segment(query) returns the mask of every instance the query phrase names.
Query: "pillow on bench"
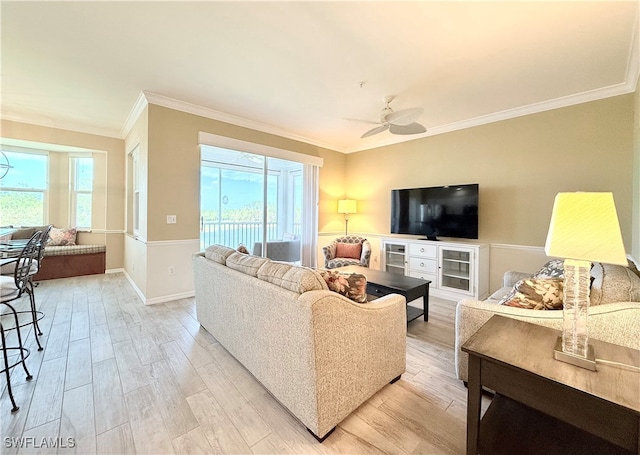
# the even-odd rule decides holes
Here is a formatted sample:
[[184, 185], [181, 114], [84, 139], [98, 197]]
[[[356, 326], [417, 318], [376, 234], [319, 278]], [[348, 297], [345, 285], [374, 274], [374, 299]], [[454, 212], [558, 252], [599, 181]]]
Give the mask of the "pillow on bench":
[[53, 227], [52, 228], [49, 235], [49, 241], [47, 242], [47, 246], [65, 246], [76, 245], [77, 228], [60, 229]]

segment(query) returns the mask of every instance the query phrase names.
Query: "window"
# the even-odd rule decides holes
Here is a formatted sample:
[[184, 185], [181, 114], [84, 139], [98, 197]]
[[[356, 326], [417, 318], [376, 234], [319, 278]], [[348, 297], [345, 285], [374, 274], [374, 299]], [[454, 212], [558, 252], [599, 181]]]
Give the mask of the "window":
[[79, 228], [90, 229], [92, 225], [92, 200], [94, 163], [92, 157], [88, 156], [71, 156], [70, 161], [71, 191], [71, 210], [70, 214], [71, 222], [70, 224]]
[[47, 220], [46, 211], [48, 180], [48, 154], [40, 152], [12, 151], [3, 150], [7, 157], [11, 168], [0, 183], [0, 225], [4, 226], [9, 225], [43, 225]]
[[242, 243], [251, 249], [256, 242], [261, 242], [265, 238], [271, 240], [279, 238], [284, 228], [279, 221], [282, 203], [281, 169], [265, 168], [266, 160], [264, 156], [204, 146], [201, 170], [201, 243], [203, 248], [213, 243], [235, 246]]
[[[316, 265], [318, 219], [317, 214], [319, 169], [323, 163], [323, 158], [204, 132], [199, 132], [199, 139], [201, 146], [201, 239], [203, 248], [214, 242], [236, 247], [243, 242], [251, 251], [254, 245], [251, 241], [262, 242], [262, 254], [269, 256], [269, 240], [300, 240], [300, 261], [303, 265], [312, 267]], [[251, 227], [249, 236], [243, 231], [242, 220], [224, 219], [224, 202], [240, 201], [251, 191], [253, 203], [262, 203], [262, 220], [257, 232]], [[232, 169], [261, 176], [262, 188], [258, 189], [256, 185], [247, 183], [234, 188], [232, 182], [227, 182], [228, 194], [224, 189], [222, 169]], [[226, 233], [238, 233], [237, 237], [225, 238]]]

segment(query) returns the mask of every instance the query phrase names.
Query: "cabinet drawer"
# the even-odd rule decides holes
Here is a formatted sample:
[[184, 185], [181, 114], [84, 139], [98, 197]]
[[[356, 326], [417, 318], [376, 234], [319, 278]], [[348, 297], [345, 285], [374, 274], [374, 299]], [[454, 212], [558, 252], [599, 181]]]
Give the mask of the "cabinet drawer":
[[433, 258], [433, 259], [437, 258], [437, 247], [433, 245], [423, 244], [415, 244], [413, 243], [409, 245], [409, 256], [418, 256], [422, 257]]
[[416, 257], [411, 257], [409, 261], [410, 263], [410, 270], [413, 271], [423, 272], [433, 274], [437, 274], [437, 261], [434, 259], [428, 259]]
[[426, 280], [428, 280], [432, 283], [430, 284], [431, 288], [436, 288], [437, 286], [437, 275], [424, 272], [417, 271], [413, 270], [415, 271], [411, 271], [409, 276]]

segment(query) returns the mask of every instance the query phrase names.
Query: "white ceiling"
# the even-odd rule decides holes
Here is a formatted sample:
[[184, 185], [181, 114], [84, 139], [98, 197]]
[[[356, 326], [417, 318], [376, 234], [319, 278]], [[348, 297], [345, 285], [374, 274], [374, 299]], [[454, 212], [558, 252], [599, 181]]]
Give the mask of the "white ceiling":
[[[143, 91], [150, 102], [175, 107], [348, 153], [501, 119], [634, 91], [638, 76], [638, 2], [417, 2], [203, 2], [95, 2], [1, 2], [1, 110], [2, 118], [118, 137], [127, 133], [131, 113]], [[376, 121], [385, 95], [397, 95], [392, 107], [396, 109], [420, 106], [425, 109], [418, 121], [428, 128], [427, 134], [397, 137], [386, 132], [364, 140], [359, 136], [372, 126], [348, 118]]]

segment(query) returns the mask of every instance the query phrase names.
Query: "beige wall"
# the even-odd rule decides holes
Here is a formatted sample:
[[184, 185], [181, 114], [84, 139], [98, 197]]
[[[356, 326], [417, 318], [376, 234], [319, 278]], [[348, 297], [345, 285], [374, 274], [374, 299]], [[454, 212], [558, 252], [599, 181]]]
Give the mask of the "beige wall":
[[[344, 192], [344, 168], [345, 158], [343, 154], [304, 143], [232, 125], [168, 108], [150, 104], [139, 117], [125, 141], [125, 149], [128, 153], [139, 143], [143, 184], [141, 190], [141, 221], [140, 238], [127, 237], [125, 243], [125, 269], [146, 303], [154, 303], [188, 296], [193, 293], [191, 255], [199, 250], [200, 184], [199, 174], [200, 166], [199, 133], [204, 132], [324, 158], [324, 166], [320, 172], [320, 195], [341, 196]], [[177, 215], [177, 224], [166, 224], [166, 215]], [[328, 223], [320, 210], [320, 225]], [[130, 205], [131, 197], [128, 193], [126, 198]]]
[[[97, 154], [96, 168], [104, 165], [94, 183], [95, 199], [103, 196], [103, 204], [94, 208], [96, 212], [94, 219], [96, 225], [93, 233], [80, 235], [80, 241], [85, 242], [103, 243], [107, 245], [106, 264], [107, 269], [120, 269], [124, 267], [123, 256], [124, 200], [124, 142], [119, 139], [10, 121], [2, 120], [0, 137], [28, 141], [102, 151], [106, 154]], [[49, 222], [57, 226], [67, 226], [68, 220], [68, 188], [63, 188], [68, 182], [68, 155], [64, 153], [51, 153], [50, 175], [52, 186], [51, 190], [55, 195], [52, 199]]]
[[[324, 202], [323, 195], [343, 194], [344, 190], [344, 155], [339, 153], [308, 144], [268, 134], [155, 105], [149, 105], [149, 137], [148, 214], [148, 240], [199, 239], [199, 180], [200, 158], [198, 139], [198, 132], [206, 132], [323, 158], [324, 162], [320, 177], [320, 227], [328, 222], [323, 215]], [[178, 223], [171, 225], [166, 224], [166, 215], [176, 215]]]
[[632, 254], [635, 259], [640, 261], [640, 84], [637, 83], [634, 100], [634, 123], [633, 127], [634, 135], [634, 163], [633, 167], [634, 171], [633, 186], [633, 211], [632, 233], [633, 237]]
[[544, 245], [554, 197], [559, 191], [613, 191], [626, 246], [630, 250], [632, 241], [633, 133], [633, 95], [625, 95], [513, 119], [348, 155], [346, 162], [346, 177], [348, 193], [359, 201], [359, 212], [349, 223], [355, 232], [389, 233], [390, 189], [468, 183], [480, 183], [479, 221], [479, 241], [532, 246]]

